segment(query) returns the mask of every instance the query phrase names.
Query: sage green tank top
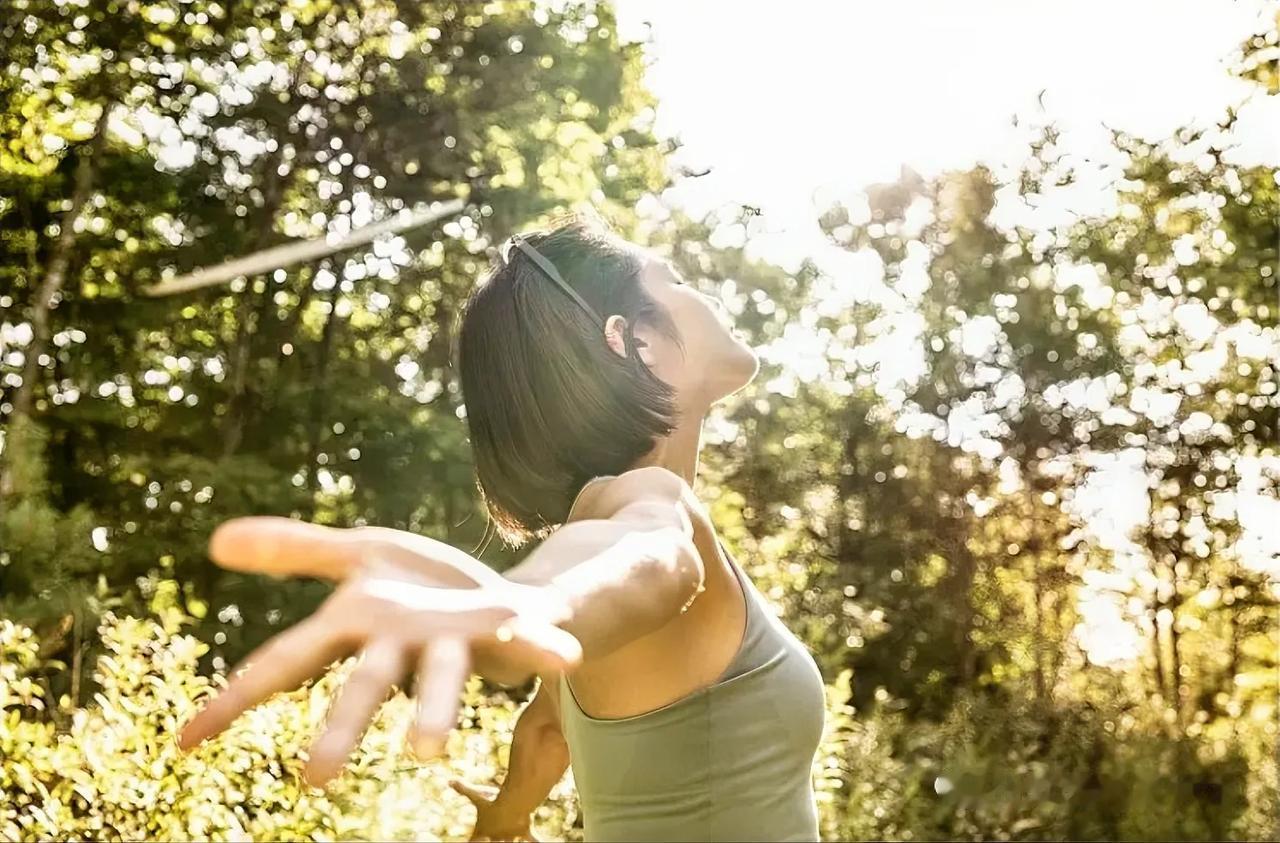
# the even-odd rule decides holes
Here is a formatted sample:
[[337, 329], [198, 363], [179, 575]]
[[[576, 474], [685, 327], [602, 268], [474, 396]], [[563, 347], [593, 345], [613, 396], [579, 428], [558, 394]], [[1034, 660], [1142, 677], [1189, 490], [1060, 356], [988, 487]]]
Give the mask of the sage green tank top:
[[578, 704], [566, 677], [559, 684], [561, 718], [583, 814], [585, 841], [818, 841], [816, 804], [812, 784], [812, 765], [824, 726], [824, 684], [814, 660], [802, 643], [778, 620], [739, 565], [725, 550], [746, 599], [746, 629], [740, 648], [717, 681], [659, 709], [627, 718], [599, 719], [588, 716]]

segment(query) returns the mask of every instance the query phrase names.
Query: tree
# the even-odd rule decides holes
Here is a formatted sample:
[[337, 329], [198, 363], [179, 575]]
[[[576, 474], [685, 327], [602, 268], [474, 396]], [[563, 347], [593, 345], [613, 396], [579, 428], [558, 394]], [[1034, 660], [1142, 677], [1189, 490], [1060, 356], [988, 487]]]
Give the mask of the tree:
[[[28, 417], [47, 432], [47, 500], [54, 513], [88, 506], [109, 550], [100, 573], [114, 592], [134, 592], [151, 570], [180, 581], [192, 611], [206, 615], [215, 658], [233, 658], [267, 629], [304, 611], [321, 593], [315, 586], [264, 590], [206, 564], [203, 543], [217, 521], [245, 513], [295, 514], [330, 523], [400, 525], [472, 547], [486, 534], [471, 472], [450, 350], [458, 306], [486, 267], [488, 250], [513, 229], [588, 201], [628, 226], [637, 198], [664, 186], [663, 146], [648, 130], [650, 98], [640, 85], [640, 46], [620, 46], [610, 10], [586, 2], [554, 11], [523, 2], [487, 4], [351, 3], [110, 4], [78, 12], [49, 0], [6, 6], [0, 30], [11, 46], [1, 179], [15, 199], [0, 202], [6, 260], [0, 302], [20, 319], [5, 322], [0, 419]], [[441, 227], [377, 241], [369, 248], [193, 294], [155, 299], [140, 294], [164, 276], [295, 238], [346, 230], [424, 201], [457, 197], [467, 202], [463, 215]], [[40, 556], [16, 556], [1, 574], [6, 601], [25, 601], [41, 568]], [[4, 462], [17, 463], [22, 445], [10, 431]]]

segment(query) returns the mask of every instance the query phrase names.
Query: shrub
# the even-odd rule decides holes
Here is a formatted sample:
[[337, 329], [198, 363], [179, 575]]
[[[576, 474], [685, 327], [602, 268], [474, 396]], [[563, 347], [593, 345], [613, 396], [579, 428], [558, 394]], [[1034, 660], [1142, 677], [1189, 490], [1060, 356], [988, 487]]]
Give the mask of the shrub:
[[[323, 721], [330, 696], [350, 668], [350, 661], [311, 686], [275, 697], [240, 719], [223, 735], [185, 756], [176, 750], [176, 729], [222, 680], [201, 675], [197, 667], [206, 645], [181, 631], [186, 619], [153, 600], [159, 618], [103, 617], [92, 702], [82, 708], [50, 692], [49, 674], [63, 666], [40, 659], [40, 642], [30, 628], [0, 620], [0, 840], [279, 840], [460, 840], [471, 830], [472, 808], [446, 785], [453, 775], [479, 783], [501, 779], [519, 704], [505, 693], [486, 693], [477, 679], [466, 688], [461, 724], [440, 760], [420, 764], [401, 751], [412, 702], [398, 694], [384, 705], [345, 773], [325, 791], [307, 786], [301, 778], [307, 747]], [[827, 688], [827, 726], [814, 769], [823, 840], [1020, 839], [1212, 839], [1267, 837], [1276, 822], [1275, 762], [1260, 740], [1171, 736], [1154, 716], [1117, 715], [1118, 709], [1061, 703], [1045, 711], [1000, 698], [957, 698], [945, 721], [910, 720], [897, 700], [878, 693], [874, 707], [854, 712], [847, 670]], [[536, 827], [549, 839], [582, 839], [571, 774], [540, 810]]]
[[[505, 767], [518, 704], [505, 694], [484, 695], [478, 679], [467, 686], [460, 727], [451, 737], [445, 758], [420, 764], [402, 750], [412, 702], [398, 694], [384, 705], [344, 775], [325, 790], [310, 787], [300, 779], [308, 745], [322, 723], [331, 693], [350, 669], [350, 662], [306, 688], [276, 696], [238, 720], [226, 733], [186, 755], [178, 751], [175, 738], [179, 726], [219, 683], [197, 672], [206, 645], [180, 631], [172, 613], [164, 621], [106, 615], [99, 630], [103, 653], [96, 662], [93, 704], [75, 709], [66, 697], [51, 701], [39, 670], [59, 667], [39, 661], [39, 642], [29, 628], [0, 620], [0, 840], [78, 839], [257, 840], [299, 839], [464, 840], [473, 820], [472, 808], [446, 785], [452, 775], [480, 783], [498, 780]], [[844, 780], [840, 760], [843, 719], [829, 716], [824, 751], [815, 761], [825, 828], [836, 829]], [[581, 839], [571, 774], [539, 811], [537, 826], [555, 839]], [[847, 675], [828, 692], [838, 714], [848, 695]]]
[[[90, 707], [72, 710], [68, 699], [53, 701], [37, 678], [38, 643], [30, 629], [0, 621], [0, 782], [0, 839], [238, 839], [457, 839], [469, 832], [471, 816], [465, 801], [446, 786], [451, 774], [482, 781], [493, 779], [504, 756], [518, 706], [506, 697], [482, 701], [478, 681], [467, 687], [462, 726], [451, 738], [447, 759], [419, 765], [400, 752], [410, 702], [401, 694], [386, 703], [343, 777], [326, 790], [309, 787], [300, 779], [308, 744], [322, 722], [330, 694], [350, 664], [306, 688], [276, 697], [244, 716], [223, 735], [188, 754], [178, 753], [176, 729], [216, 684], [196, 671], [204, 644], [157, 621], [106, 616], [99, 631], [104, 649], [93, 676], [99, 688]], [[563, 828], [575, 814], [570, 789], [563, 784], [542, 813], [541, 822]]]

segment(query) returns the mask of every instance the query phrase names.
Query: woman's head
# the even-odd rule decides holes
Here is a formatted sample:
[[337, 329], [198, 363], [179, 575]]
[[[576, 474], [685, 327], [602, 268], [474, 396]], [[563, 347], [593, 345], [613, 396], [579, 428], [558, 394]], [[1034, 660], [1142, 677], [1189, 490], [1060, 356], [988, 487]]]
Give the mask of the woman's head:
[[599, 224], [576, 220], [545, 232], [522, 237], [584, 301], [585, 307], [560, 288], [532, 256], [517, 248], [508, 248], [484, 284], [473, 293], [463, 312], [458, 351], [461, 382], [480, 487], [499, 531], [508, 542], [518, 545], [562, 522], [579, 487], [592, 476], [621, 473], [631, 467], [684, 420], [697, 424], [711, 403], [743, 387], [756, 372], [755, 356], [731, 331], [722, 307], [685, 285], [666, 263], [612, 235]]

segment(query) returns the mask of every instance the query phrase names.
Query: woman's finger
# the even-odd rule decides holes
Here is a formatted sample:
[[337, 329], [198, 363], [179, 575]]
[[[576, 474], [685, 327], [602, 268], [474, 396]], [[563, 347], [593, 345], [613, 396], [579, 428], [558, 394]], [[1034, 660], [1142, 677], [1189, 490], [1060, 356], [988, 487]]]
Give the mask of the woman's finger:
[[208, 554], [218, 565], [231, 570], [286, 576], [313, 576], [336, 580], [344, 579], [360, 565], [368, 544], [358, 531], [323, 526], [282, 517], [262, 516], [235, 518], [223, 523], [211, 535]]
[[488, 642], [492, 645], [509, 644], [507, 659], [538, 672], [568, 669], [580, 662], [582, 655], [580, 643], [551, 620], [557, 615], [539, 602], [540, 595], [512, 588], [449, 589], [383, 577], [360, 577], [354, 584], [361, 597], [370, 600], [372, 606], [391, 606], [400, 612], [394, 622], [398, 634], [416, 642], [450, 635]]
[[318, 674], [328, 665], [345, 654], [349, 645], [336, 635], [332, 625], [320, 615], [315, 615], [275, 636], [248, 656], [232, 673], [228, 686], [208, 703], [183, 729], [179, 738], [179, 747], [188, 749], [221, 732], [240, 715], [277, 692], [292, 689]]
[[487, 637], [486, 646], [498, 655], [501, 661], [515, 665], [532, 673], [556, 673], [574, 668], [582, 661], [582, 650], [580, 642], [570, 633], [552, 624], [539, 620], [522, 617], [516, 617], [502, 625], [495, 633]]
[[449, 782], [451, 788], [471, 801], [477, 808], [486, 806], [496, 798], [498, 791], [496, 787], [472, 784], [458, 779], [454, 779]]
[[408, 657], [403, 644], [392, 638], [375, 639], [363, 652], [360, 661], [342, 687], [330, 709], [323, 734], [313, 743], [305, 773], [306, 780], [313, 785], [322, 786], [337, 775], [358, 744], [369, 723], [395, 684], [401, 681], [408, 668]]
[[410, 735], [413, 752], [420, 759], [431, 759], [441, 751], [450, 732], [457, 724], [460, 697], [470, 672], [470, 643], [466, 638], [458, 636], [442, 636], [427, 643], [423, 648], [418, 664], [415, 690], [416, 706], [415, 720]]

